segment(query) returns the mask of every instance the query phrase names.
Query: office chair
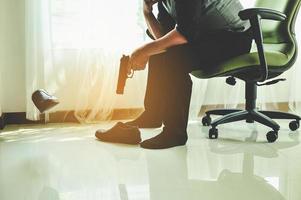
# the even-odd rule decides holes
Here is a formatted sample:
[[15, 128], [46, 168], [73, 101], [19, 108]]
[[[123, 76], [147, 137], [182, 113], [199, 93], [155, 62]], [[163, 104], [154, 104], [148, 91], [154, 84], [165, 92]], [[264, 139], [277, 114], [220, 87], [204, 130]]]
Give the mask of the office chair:
[[[235, 85], [236, 78], [245, 81], [245, 110], [234, 109], [228, 110], [224, 109], [207, 111], [202, 120], [203, 126], [211, 126], [209, 133], [209, 139], [218, 139], [218, 131], [217, 126], [222, 124], [244, 120], [248, 123], [258, 122], [273, 129], [266, 134], [268, 142], [275, 142], [278, 138], [278, 133], [280, 126], [272, 119], [288, 119], [292, 120], [289, 125], [290, 129], [294, 131], [298, 129], [300, 125], [300, 117], [296, 115], [288, 113], [272, 111], [261, 111], [256, 108], [257, 86], [272, 85], [284, 79], [273, 79], [292, 67], [295, 62], [297, 55], [297, 43], [295, 37], [295, 23], [299, 9], [301, 4], [301, 0], [256, 0], [256, 8], [252, 8], [243, 10], [238, 14], [242, 20], [249, 20], [251, 25], [251, 34], [257, 46], [257, 51], [242, 55], [225, 61], [209, 69], [194, 71], [190, 74], [198, 78], [206, 79], [216, 77], [228, 77], [226, 82], [231, 85]], [[211, 115], [221, 115], [223, 116], [211, 122]]]

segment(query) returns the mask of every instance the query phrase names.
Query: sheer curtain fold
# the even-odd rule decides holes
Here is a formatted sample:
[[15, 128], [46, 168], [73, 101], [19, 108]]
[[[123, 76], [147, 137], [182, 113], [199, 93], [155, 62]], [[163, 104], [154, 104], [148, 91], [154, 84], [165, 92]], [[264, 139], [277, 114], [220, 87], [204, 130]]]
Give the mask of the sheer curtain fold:
[[31, 98], [31, 94], [37, 89], [42, 88], [46, 88], [46, 81], [48, 79], [52, 79], [51, 73], [53, 62], [52, 54], [51, 25], [51, 21], [50, 0], [25, 0], [25, 9], [26, 13], [25, 20], [25, 53], [26, 81], [26, 108], [27, 118], [33, 120], [39, 120], [39, 113], [32, 103]]
[[[75, 117], [82, 122], [91, 122], [110, 119], [114, 109], [125, 108], [142, 108], [147, 74], [147, 70], [142, 72], [137, 72], [134, 77], [127, 82], [125, 95], [119, 97], [115, 93], [118, 73], [119, 61], [122, 54], [129, 54], [133, 49], [146, 42], [145, 27], [142, 11], [142, 0], [123, 1], [87, 0], [26, 0], [26, 82], [27, 104], [27, 118], [34, 120], [39, 119], [39, 114], [31, 102], [31, 95], [34, 90], [44, 88], [59, 97], [61, 104], [51, 111], [75, 111]], [[225, 85], [225, 78], [202, 80], [192, 77], [193, 87], [190, 110], [190, 119], [197, 119], [202, 105], [223, 105], [228, 108], [233, 108], [244, 102], [244, 85], [240, 80], [235, 87]], [[269, 103], [288, 102], [293, 111], [301, 112], [301, 96], [300, 91], [301, 79], [301, 60], [300, 55], [294, 67], [282, 76], [288, 78], [287, 83], [280, 83], [274, 86], [260, 87], [258, 97], [259, 106], [264, 109]], [[301, 44], [301, 20], [297, 20], [296, 29], [299, 44]], [[253, 5], [254, 0], [242, 0], [245, 6], [249, 7]]]
[[[288, 95], [289, 103], [289, 108], [293, 111], [299, 114], [301, 114], [301, 71], [301, 63], [300, 54], [299, 57], [296, 62], [295, 67], [292, 68], [291, 70], [292, 70], [290, 78], [291, 78], [289, 88], [289, 97]], [[299, 44], [301, 44], [301, 32], [300, 34], [301, 29], [301, 28], [299, 28], [300, 31], [297, 33]], [[298, 21], [297, 19], [297, 26], [299, 27], [301, 27], [301, 18], [300, 16]]]

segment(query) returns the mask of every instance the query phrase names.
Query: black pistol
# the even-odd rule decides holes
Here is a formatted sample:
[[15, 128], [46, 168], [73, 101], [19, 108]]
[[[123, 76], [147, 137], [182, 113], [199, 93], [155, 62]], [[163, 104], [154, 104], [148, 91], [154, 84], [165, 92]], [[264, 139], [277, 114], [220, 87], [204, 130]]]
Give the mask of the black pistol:
[[127, 71], [130, 60], [130, 57], [128, 56], [123, 55], [123, 56], [120, 61], [120, 65], [119, 72], [118, 82], [117, 86], [116, 93], [122, 95], [124, 93], [124, 89], [126, 82], [127, 78], [131, 78], [133, 77], [133, 73], [129, 76]]

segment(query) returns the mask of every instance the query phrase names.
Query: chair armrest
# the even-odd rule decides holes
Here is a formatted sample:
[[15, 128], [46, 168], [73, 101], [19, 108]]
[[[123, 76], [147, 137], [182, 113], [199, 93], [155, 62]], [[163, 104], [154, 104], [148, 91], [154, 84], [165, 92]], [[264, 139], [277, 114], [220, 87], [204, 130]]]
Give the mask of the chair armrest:
[[255, 81], [259, 82], [263, 82], [267, 80], [268, 78], [268, 67], [264, 52], [263, 39], [261, 24], [261, 19], [267, 19], [271, 20], [282, 21], [286, 20], [286, 15], [278, 11], [273, 10], [265, 8], [249, 8], [251, 9], [246, 9], [239, 12], [239, 17], [243, 20], [249, 20], [251, 25], [252, 35], [252, 36], [256, 43], [260, 62], [261, 70], [260, 77]]
[[278, 21], [282, 21], [286, 20], [287, 16], [284, 14], [278, 11], [270, 9], [264, 8], [248, 8], [250, 9], [246, 9], [239, 12], [239, 17], [243, 20], [248, 20], [256, 16], [260, 16], [261, 19], [266, 19]]

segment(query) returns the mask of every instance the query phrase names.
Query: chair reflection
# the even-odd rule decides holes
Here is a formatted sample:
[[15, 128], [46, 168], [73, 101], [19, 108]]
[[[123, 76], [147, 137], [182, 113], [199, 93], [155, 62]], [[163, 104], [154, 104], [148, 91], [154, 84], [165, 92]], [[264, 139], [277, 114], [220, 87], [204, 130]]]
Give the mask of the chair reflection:
[[[205, 199], [216, 200], [221, 198], [225, 200], [246, 199], [254, 199], [258, 200], [263, 199], [286, 199], [279, 190], [279, 181], [283, 181], [283, 178], [276, 177], [281, 175], [278, 171], [276, 175], [269, 177], [262, 176], [255, 173], [255, 167], [258, 163], [254, 161], [256, 157], [263, 159], [268, 163], [273, 158], [277, 159], [279, 157], [278, 150], [294, 147], [299, 144], [299, 139], [298, 135], [292, 136], [291, 141], [285, 142], [278, 141], [275, 145], [255, 143], [254, 139], [256, 140], [257, 131], [254, 131], [251, 137], [247, 138], [245, 142], [237, 142], [229, 140], [208, 141], [209, 149], [206, 147], [186, 145], [188, 147], [179, 148], [170, 151], [154, 152], [146, 152], [147, 163], [149, 175], [150, 195], [150, 199]], [[199, 155], [203, 152], [203, 159], [197, 159], [195, 155]], [[270, 171], [264, 165], [264, 171]], [[234, 156], [234, 160], [229, 159], [229, 156]], [[193, 174], [202, 175], [194, 177]], [[206, 165], [209, 165], [206, 172]], [[218, 172], [216, 177], [213, 175]], [[235, 169], [234, 173], [231, 169]]]

